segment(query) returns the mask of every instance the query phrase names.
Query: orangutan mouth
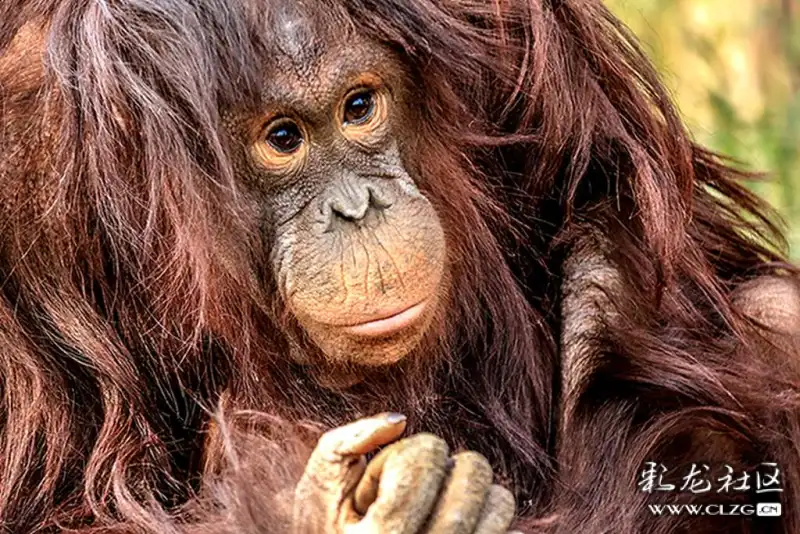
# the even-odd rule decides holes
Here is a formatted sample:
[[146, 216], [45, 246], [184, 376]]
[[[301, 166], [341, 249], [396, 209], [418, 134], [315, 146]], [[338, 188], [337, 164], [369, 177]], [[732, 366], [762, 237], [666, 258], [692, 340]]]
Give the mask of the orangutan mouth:
[[394, 311], [377, 317], [369, 321], [345, 327], [345, 331], [353, 335], [365, 337], [376, 337], [389, 335], [408, 327], [420, 320], [427, 303], [427, 299], [421, 302], [399, 311]]

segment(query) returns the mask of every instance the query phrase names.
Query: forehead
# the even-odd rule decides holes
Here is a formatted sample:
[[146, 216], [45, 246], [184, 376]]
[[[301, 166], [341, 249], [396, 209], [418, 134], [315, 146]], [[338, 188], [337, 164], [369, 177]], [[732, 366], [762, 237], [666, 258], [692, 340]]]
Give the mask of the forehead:
[[372, 73], [387, 77], [395, 75], [400, 66], [388, 50], [363, 36], [343, 12], [318, 5], [314, 7], [290, 0], [277, 3], [271, 11], [265, 29], [265, 40], [267, 44], [267, 67], [264, 71], [263, 96], [270, 101], [319, 101], [330, 97], [365, 73]]
[[269, 52], [273, 54], [275, 59], [292, 65], [296, 68], [309, 65], [319, 61], [329, 43], [339, 43], [345, 35], [336, 35], [348, 31], [343, 28], [336, 32], [336, 19], [340, 19], [340, 24], [345, 22], [343, 15], [331, 10], [324, 10], [320, 5], [314, 11], [294, 0], [285, 0], [274, 3], [266, 22], [265, 35]]

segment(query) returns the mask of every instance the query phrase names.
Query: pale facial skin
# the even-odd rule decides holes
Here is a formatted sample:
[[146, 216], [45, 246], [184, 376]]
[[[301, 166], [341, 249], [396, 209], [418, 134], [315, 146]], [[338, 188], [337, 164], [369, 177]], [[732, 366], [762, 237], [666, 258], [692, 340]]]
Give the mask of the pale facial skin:
[[389, 365], [405, 357], [421, 340], [443, 299], [446, 245], [442, 225], [430, 202], [422, 195], [406, 162], [409, 137], [413, 135], [414, 111], [402, 65], [392, 53], [353, 34], [323, 44], [321, 38], [332, 32], [288, 6], [274, 14], [276, 51], [263, 86], [261, 107], [254, 113], [240, 114], [230, 126], [247, 147], [248, 159], [244, 170], [269, 223], [273, 272], [285, 304], [330, 364]]

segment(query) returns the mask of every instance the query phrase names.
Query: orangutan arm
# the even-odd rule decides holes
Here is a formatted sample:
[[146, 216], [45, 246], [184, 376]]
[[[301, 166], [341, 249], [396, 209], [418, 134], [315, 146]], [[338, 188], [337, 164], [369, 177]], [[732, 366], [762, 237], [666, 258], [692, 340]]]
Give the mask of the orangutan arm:
[[[562, 290], [562, 327], [561, 331], [562, 363], [561, 379], [563, 386], [561, 401], [562, 427], [568, 424], [570, 414], [579, 398], [581, 386], [589, 379], [600, 361], [598, 355], [603, 350], [602, 343], [609, 326], [618, 327], [623, 324], [621, 316], [625, 283], [609, 256], [611, 246], [607, 239], [594, 232], [579, 241], [565, 264], [565, 279]], [[800, 278], [788, 275], [766, 275], [751, 280], [738, 287], [730, 296], [733, 310], [744, 320], [738, 325], [746, 341], [752, 345], [747, 349], [766, 359], [764, 364], [793, 369], [796, 376], [800, 377]]]
[[[628, 296], [629, 283], [614, 265], [611, 244], [598, 234], [590, 234], [576, 245], [565, 265], [561, 328], [562, 387], [557, 453], [561, 492], [556, 498], [549, 513], [523, 520], [520, 525], [525, 531], [554, 533], [593, 532], [638, 532], [641, 525], [652, 521], [653, 532], [672, 532], [688, 526], [699, 532], [732, 527], [736, 519], [648, 517], [649, 496], [638, 490], [636, 477], [643, 462], [663, 460], [672, 466], [699, 461], [737, 462], [755, 449], [762, 459], [789, 466], [795, 462], [790, 442], [769, 442], [770, 436], [753, 433], [744, 441], [738, 432], [758, 428], [753, 421], [764, 415], [774, 419], [787, 437], [800, 425], [800, 420], [779, 402], [783, 395], [800, 393], [800, 282], [793, 274], [761, 276], [738, 286], [730, 296], [736, 333], [719, 346], [730, 348], [708, 361], [702, 353], [694, 354], [691, 342], [682, 354], [659, 354], [657, 345], [646, 345], [658, 336], [687, 335], [688, 327], [674, 334], [651, 324], [640, 324], [634, 302], [642, 299]], [[688, 380], [719, 385], [724, 395], [739, 394], [738, 398], [714, 399], [710, 392], [704, 401], [701, 393], [677, 401], [682, 391], [661, 373], [679, 372], [672, 367], [680, 365]], [[746, 375], [748, 385], [762, 384], [762, 403], [752, 403], [751, 389], [738, 394], [737, 383], [726, 380]], [[738, 428], [724, 419], [727, 412], [743, 421]], [[654, 364], [664, 366], [649, 375], [640, 371]], [[717, 420], [713, 414], [717, 410], [724, 413]], [[624, 347], [626, 341], [637, 344]]]

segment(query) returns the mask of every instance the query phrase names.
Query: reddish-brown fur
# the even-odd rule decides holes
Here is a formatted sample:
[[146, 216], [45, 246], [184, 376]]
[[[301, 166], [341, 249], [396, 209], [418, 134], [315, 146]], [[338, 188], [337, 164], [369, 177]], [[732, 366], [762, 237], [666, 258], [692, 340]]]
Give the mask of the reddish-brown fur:
[[[251, 265], [266, 265], [261, 238], [243, 206], [219, 115], [256, 95], [268, 1], [4, 0], [0, 19], [0, 533], [50, 532], [68, 528], [109, 532], [283, 532], [289, 494], [318, 431], [386, 408], [408, 414], [410, 431], [426, 430], [484, 454], [517, 495], [522, 530], [563, 533], [800, 532], [800, 397], [795, 346], [766, 343], [732, 301], [734, 291], [763, 273], [791, 276], [781, 253], [782, 238], [765, 206], [738, 183], [741, 175], [691, 141], [655, 73], [625, 28], [596, 0], [330, 0], [324, 7], [346, 11], [357, 28], [401, 52], [419, 90], [420, 186], [437, 209], [447, 233], [452, 282], [448, 315], [408, 361], [350, 386], [331, 384], [331, 375], [290, 363], [286, 319], [275, 291], [252, 282]], [[776, 460], [783, 471], [783, 520], [652, 518], [635, 478], [647, 460], [726, 463], [741, 466]], [[568, 421], [561, 417], [561, 308], [565, 261], [583, 248], [602, 251], [622, 280], [610, 303], [617, 312], [592, 341], [593, 366], [573, 393]], [[219, 405], [224, 416], [207, 425]]]

